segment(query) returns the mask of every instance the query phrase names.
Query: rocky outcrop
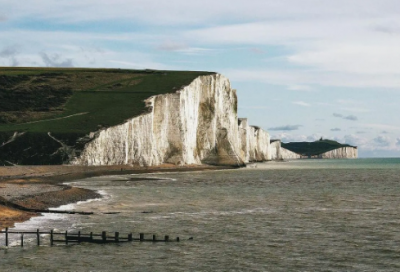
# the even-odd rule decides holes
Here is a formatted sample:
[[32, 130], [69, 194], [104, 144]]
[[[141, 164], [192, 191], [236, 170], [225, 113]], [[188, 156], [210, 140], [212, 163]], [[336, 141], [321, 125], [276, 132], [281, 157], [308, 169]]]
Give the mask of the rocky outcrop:
[[271, 160], [270, 139], [270, 138], [269, 134], [260, 128], [255, 126], [251, 126], [248, 128], [249, 138], [249, 161], [252, 162], [258, 162]]
[[271, 160], [270, 136], [267, 132], [258, 127], [248, 125], [248, 120], [244, 118], [238, 119], [239, 137], [239, 153], [241, 158], [245, 163], [252, 162], [256, 162], [267, 161]]
[[279, 140], [273, 139], [275, 140], [271, 140], [270, 144], [271, 152], [271, 160], [282, 160], [281, 149], [281, 141]]
[[335, 149], [328, 152], [322, 153], [324, 154], [319, 155], [319, 158], [328, 159], [332, 159], [351, 158], [358, 158], [358, 151], [357, 147], [343, 147], [341, 148]]
[[[126, 123], [103, 130], [95, 136], [91, 142], [86, 145], [79, 158], [74, 159], [73, 164], [90, 165], [137, 164], [146, 166], [157, 165], [164, 163], [183, 164], [197, 164], [234, 165], [239, 166], [244, 164], [247, 156], [240, 153], [241, 148], [238, 125], [237, 110], [237, 98], [236, 91], [231, 89], [229, 80], [221, 75], [215, 74], [197, 78], [189, 85], [175, 93], [153, 96], [146, 100], [149, 113], [130, 119]], [[259, 132], [256, 138], [260, 141], [267, 137], [266, 133]], [[263, 154], [267, 152], [265, 147], [259, 142], [256, 150], [262, 150]], [[267, 158], [266, 155], [259, 158]]]
[[250, 154], [249, 149], [250, 145], [249, 138], [249, 129], [248, 120], [245, 118], [242, 118], [238, 119], [239, 139], [239, 155], [244, 162], [246, 163], [250, 161]]

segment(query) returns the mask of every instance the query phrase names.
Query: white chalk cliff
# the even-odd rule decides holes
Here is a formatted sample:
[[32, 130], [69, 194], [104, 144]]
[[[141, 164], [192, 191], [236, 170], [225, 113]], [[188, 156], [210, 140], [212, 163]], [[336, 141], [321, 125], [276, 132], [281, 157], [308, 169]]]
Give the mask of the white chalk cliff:
[[[174, 93], [152, 96], [145, 101], [149, 112], [125, 121], [125, 123], [111, 127], [90, 135], [91, 141], [86, 144], [80, 155], [71, 161], [72, 164], [83, 165], [119, 165], [138, 164], [144, 166], [153, 166], [168, 163], [179, 165], [192, 164], [201, 164], [241, 166], [249, 162], [256, 162], [287, 159], [299, 159], [299, 155], [281, 147], [281, 141], [276, 141], [271, 144], [269, 134], [261, 128], [249, 125], [247, 119], [237, 119], [237, 98], [236, 91], [231, 88], [229, 79], [219, 74], [196, 77], [189, 85]], [[324, 154], [323, 158], [335, 158], [339, 156], [354, 156], [349, 149], [339, 151], [331, 151]]]
[[249, 161], [261, 161], [270, 159], [268, 133], [258, 128], [248, 126], [242, 127], [246, 131], [244, 140], [238, 125], [237, 110], [237, 98], [236, 91], [231, 88], [229, 80], [220, 74], [197, 77], [190, 85], [174, 93], [152, 96], [145, 101], [150, 112], [128, 120], [123, 124], [108, 128], [92, 136], [93, 140], [87, 144], [79, 157], [71, 163], [82, 165], [97, 165], [138, 164], [146, 166], [160, 165], [164, 163], [183, 164], [207, 164], [240, 166]]
[[344, 147], [336, 149], [324, 153], [320, 155], [319, 154], [319, 158], [328, 159], [349, 158], [358, 158], [358, 149], [355, 147]]

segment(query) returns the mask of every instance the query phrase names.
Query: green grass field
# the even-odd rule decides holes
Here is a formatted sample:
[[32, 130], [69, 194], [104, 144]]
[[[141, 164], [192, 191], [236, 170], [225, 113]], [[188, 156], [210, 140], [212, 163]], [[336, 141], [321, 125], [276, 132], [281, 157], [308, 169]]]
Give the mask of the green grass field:
[[[120, 124], [129, 119], [146, 112], [144, 100], [154, 95], [174, 92], [189, 84], [198, 76], [215, 74], [211, 72], [136, 70], [110, 69], [56, 68], [9, 68], [0, 68], [0, 164], [6, 165], [19, 164], [61, 164], [69, 161], [71, 157], [71, 149], [78, 156], [85, 143], [78, 140], [86, 135], [100, 129]], [[66, 149], [47, 135], [48, 132], [71, 148]], [[15, 132], [26, 133], [9, 143], [7, 143]]]
[[33, 68], [0, 68], [0, 78], [10, 84], [0, 84], [0, 118], [0, 131], [19, 131], [64, 133], [75, 132], [86, 133], [97, 130], [101, 127], [107, 127], [119, 124], [130, 118], [139, 115], [145, 111], [144, 99], [154, 95], [173, 92], [188, 84], [198, 76], [213, 73], [207, 72], [170, 71], [136, 70], [104, 69], [81, 69]]

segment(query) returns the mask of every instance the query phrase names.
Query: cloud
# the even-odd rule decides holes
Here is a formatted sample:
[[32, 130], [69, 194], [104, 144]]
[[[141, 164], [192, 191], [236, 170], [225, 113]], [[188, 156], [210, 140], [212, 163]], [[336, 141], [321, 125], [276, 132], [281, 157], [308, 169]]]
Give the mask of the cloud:
[[356, 134], [365, 134], [367, 132], [363, 131], [356, 131]]
[[293, 104], [305, 107], [310, 107], [311, 105], [310, 104], [303, 101], [295, 101], [291, 103]]
[[357, 117], [353, 115], [351, 115], [343, 117], [343, 119], [354, 121], [358, 120], [358, 118]]
[[40, 55], [42, 59], [42, 60], [47, 67], [74, 67], [72, 59], [69, 59], [61, 60], [61, 56], [58, 54], [54, 54], [49, 56], [48, 54], [42, 52]]
[[296, 142], [307, 141], [307, 136], [305, 135], [293, 135], [289, 133], [285, 132], [281, 133], [271, 135], [271, 139], [281, 139], [281, 141], [286, 143], [289, 142]]
[[325, 137], [320, 135], [321, 134], [314, 134], [307, 136], [307, 141], [312, 142], [319, 140], [322, 138], [326, 138]]
[[355, 146], [368, 146], [368, 139], [359, 137], [351, 134], [347, 134], [349, 135], [345, 135], [342, 139], [337, 140], [340, 142]]
[[4, 48], [0, 51], [0, 57], [6, 58], [15, 56], [18, 52], [17, 46], [13, 45], [15, 46], [8, 46]]
[[17, 60], [16, 55], [17, 55], [19, 50], [17, 45], [12, 45], [14, 46], [7, 46], [3, 48], [0, 52], [0, 58], [2, 58], [7, 59], [8, 63], [8, 65], [14, 67], [19, 65], [19, 61]]
[[338, 118], [342, 118], [342, 119], [354, 121], [358, 120], [358, 119], [355, 115], [351, 115], [345, 116], [342, 114], [337, 113], [333, 113], [333, 116]]
[[250, 82], [258, 82], [270, 84], [286, 86], [291, 85], [315, 85], [333, 87], [371, 88], [369, 87], [380, 88], [391, 88], [396, 89], [400, 87], [400, 82], [397, 74], [387, 73], [373, 75], [361, 73], [354, 74], [343, 72], [330, 72], [315, 68], [299, 68], [293, 67], [286, 63], [282, 63], [286, 66], [286, 69], [276, 68], [272, 69], [226, 69], [225, 72], [231, 78], [237, 81]]
[[396, 141], [396, 146], [400, 147], [400, 138], [397, 138]]
[[332, 128], [334, 129], [330, 129], [330, 131], [337, 132], [342, 130], [339, 128]]
[[0, 22], [4, 22], [7, 21], [7, 17], [6, 17], [2, 15], [0, 15]]
[[342, 114], [334, 113], [333, 114], [334, 117], [343, 118], [343, 115]]
[[273, 131], [290, 131], [297, 130], [301, 127], [303, 126], [300, 125], [285, 125], [287, 126], [283, 126], [268, 128], [268, 130]]
[[390, 146], [390, 141], [388, 137], [384, 136], [380, 135], [382, 136], [379, 136], [373, 139], [374, 143], [380, 146], [386, 147], [384, 146]]
[[306, 85], [291, 85], [287, 87], [287, 89], [292, 91], [296, 91], [311, 92], [315, 90], [311, 87]]

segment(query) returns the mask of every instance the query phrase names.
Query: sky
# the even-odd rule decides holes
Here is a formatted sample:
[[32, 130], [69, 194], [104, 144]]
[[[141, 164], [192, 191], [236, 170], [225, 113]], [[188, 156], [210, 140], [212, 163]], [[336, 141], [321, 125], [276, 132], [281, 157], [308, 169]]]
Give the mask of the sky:
[[229, 78], [232, 86], [238, 93], [238, 116], [248, 118], [250, 124], [259, 126], [270, 133], [272, 138], [278, 138], [285, 142], [294, 141], [311, 141], [323, 138], [358, 146], [360, 157], [400, 157], [400, 1], [396, 0], [214, 0], [193, 1], [189, 0], [78, 0], [0, 0], [0, 66], [99, 67], [143, 69], [198, 70], [218, 72]]

